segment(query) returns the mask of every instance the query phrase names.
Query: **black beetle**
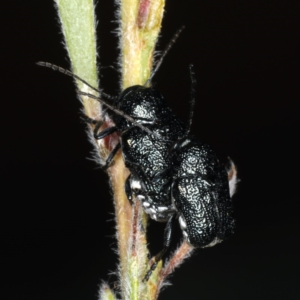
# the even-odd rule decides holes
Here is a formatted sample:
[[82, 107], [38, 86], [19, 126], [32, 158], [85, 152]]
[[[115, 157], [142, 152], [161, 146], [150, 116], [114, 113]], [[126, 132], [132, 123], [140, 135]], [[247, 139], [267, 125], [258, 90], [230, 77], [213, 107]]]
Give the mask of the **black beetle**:
[[[128, 199], [132, 201], [133, 195], [142, 202], [145, 211], [153, 219], [157, 221], [168, 221], [165, 231], [164, 248], [154, 258], [155, 263], [151, 267], [144, 280], [148, 279], [170, 244], [172, 228], [172, 222], [177, 216], [185, 239], [194, 247], [205, 247], [212, 246], [230, 236], [234, 229], [234, 220], [232, 216], [232, 203], [229, 190], [228, 175], [209, 146], [197, 139], [189, 136], [195, 100], [195, 79], [193, 70], [191, 65], [192, 92], [189, 122], [186, 128], [182, 121], [174, 115], [161, 94], [151, 87], [139, 86], [133, 86], [124, 90], [117, 99], [97, 90], [74, 74], [57, 66], [47, 63], [37, 63], [40, 65], [50, 67], [80, 80], [101, 94], [101, 98], [82, 92], [78, 94], [91, 97], [106, 105], [113, 113], [111, 117], [115, 125], [97, 133], [103, 122], [84, 118], [89, 122], [96, 124], [94, 133], [95, 139], [102, 139], [117, 131], [120, 136], [120, 141], [109, 155], [106, 161], [106, 167], [108, 167], [117, 151], [121, 148], [125, 164], [131, 173], [126, 182], [125, 188]], [[150, 79], [152, 78], [166, 53], [165, 51]], [[107, 102], [114, 99], [114, 105]], [[234, 181], [232, 191], [236, 182], [236, 173]]]
[[178, 134], [178, 140], [173, 144], [169, 150], [171, 162], [170, 168], [163, 171], [163, 175], [166, 181], [171, 184], [170, 195], [172, 202], [173, 213], [168, 221], [165, 231], [164, 247], [154, 258], [154, 262], [143, 280], [148, 280], [152, 272], [170, 245], [172, 229], [172, 221], [177, 217], [185, 239], [192, 247], [208, 247], [213, 246], [232, 235], [234, 230], [235, 224], [233, 217], [232, 202], [231, 197], [235, 190], [237, 180], [235, 167], [232, 162], [227, 174], [226, 169], [221, 165], [216, 155], [209, 146], [198, 139], [189, 135], [192, 120], [195, 101], [195, 87], [196, 83], [193, 66], [190, 66], [190, 72], [192, 84], [191, 93], [189, 122], [183, 135]]
[[[233, 234], [235, 225], [233, 217], [231, 194], [229, 187], [228, 175], [225, 169], [220, 163], [215, 154], [209, 146], [198, 139], [189, 135], [195, 100], [195, 79], [192, 65], [190, 71], [192, 83], [192, 93], [188, 126], [184, 126], [182, 122], [177, 118], [166, 104], [161, 94], [152, 88], [137, 86], [130, 87], [123, 91], [116, 102], [116, 108], [124, 114], [118, 114], [112, 117], [116, 126], [110, 128], [95, 135], [96, 138], [103, 138], [115, 131], [119, 131], [121, 138], [120, 145], [125, 163], [131, 173], [126, 182], [126, 191], [129, 201], [134, 196], [141, 201], [145, 211], [153, 219], [157, 221], [168, 221], [165, 230], [164, 247], [154, 258], [154, 262], [143, 280], [148, 280], [152, 272], [170, 245], [172, 229], [172, 223], [175, 218], [179, 218], [179, 223], [185, 238], [193, 247], [207, 247], [215, 245]], [[147, 128], [150, 132], [133, 124], [127, 115], [134, 119], [137, 123]], [[113, 156], [109, 154], [109, 162]], [[237, 181], [235, 173], [233, 181]], [[83, 95], [87, 94], [79, 92]], [[116, 153], [113, 149], [112, 153]]]

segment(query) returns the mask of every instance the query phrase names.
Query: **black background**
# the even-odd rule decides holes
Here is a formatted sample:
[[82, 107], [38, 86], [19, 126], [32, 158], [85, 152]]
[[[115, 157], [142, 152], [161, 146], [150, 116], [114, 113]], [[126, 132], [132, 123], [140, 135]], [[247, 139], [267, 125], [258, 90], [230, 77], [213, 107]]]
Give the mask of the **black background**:
[[[170, 105], [183, 119], [187, 119], [190, 86], [188, 64], [194, 62], [198, 84], [198, 93], [192, 132], [213, 146], [223, 162], [229, 155], [236, 163], [241, 181], [234, 202], [237, 225], [236, 233], [231, 239], [213, 248], [199, 250], [171, 278], [172, 285], [161, 294], [160, 299], [300, 299], [299, 280], [299, 216], [299, 34], [297, 23], [299, 8], [296, 1], [226, 1], [208, 0], [167, 1], [162, 33], [158, 48], [162, 50], [179, 27], [185, 25], [186, 29], [164, 61], [154, 80], [157, 87], [166, 97]], [[106, 174], [93, 162], [87, 159], [92, 149], [85, 136], [85, 126], [79, 122], [78, 112], [80, 107], [71, 78], [36, 66], [35, 62], [43, 60], [68, 68], [69, 66], [52, 1], [8, 1], [2, 4], [1, 47], [1, 163], [1, 256], [2, 272], [5, 278], [2, 282], [9, 291], [9, 299], [28, 299], [33, 300], [62, 299], [95, 300], [102, 279], [113, 285], [116, 279], [110, 272], [116, 270], [117, 257], [113, 250], [115, 248], [113, 207]], [[118, 54], [116, 36], [113, 32], [116, 28], [113, 1], [99, 1], [97, 7], [99, 54], [102, 67], [115, 66]], [[116, 70], [104, 67], [101, 71], [101, 85], [108, 93], [115, 94], [119, 88], [119, 76]], [[164, 225], [151, 222], [149, 230], [152, 254], [160, 249]], [[173, 247], [180, 240], [180, 231], [176, 230]]]

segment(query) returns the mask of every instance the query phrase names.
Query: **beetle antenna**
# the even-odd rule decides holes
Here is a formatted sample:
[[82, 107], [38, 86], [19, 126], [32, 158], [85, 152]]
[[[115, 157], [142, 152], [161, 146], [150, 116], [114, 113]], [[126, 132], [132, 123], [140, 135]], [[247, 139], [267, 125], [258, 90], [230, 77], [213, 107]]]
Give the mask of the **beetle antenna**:
[[182, 26], [175, 34], [172, 38], [171, 40], [163, 52], [161, 56], [155, 65], [155, 67], [150, 77], [146, 82], [144, 85], [145, 86], [147, 86], [148, 83], [151, 82], [151, 81], [161, 65], [165, 57], [170, 50], [174, 44], [185, 27], [186, 26]]
[[64, 74], [74, 78], [82, 82], [89, 87], [101, 95], [102, 98], [106, 100], [115, 100], [116, 97], [112, 96], [109, 95], [94, 87], [84, 80], [77, 75], [70, 71], [61, 67], [48, 62], [43, 62], [41, 61], [36, 63], [37, 65], [53, 69], [53, 70], [58, 71]]
[[72, 72], [59, 66], [46, 62], [37, 62], [37, 65], [50, 68], [56, 71], [58, 71], [64, 74], [77, 79], [79, 80], [88, 86], [92, 89], [100, 94], [101, 98], [89, 93], [78, 91], [78, 95], [86, 96], [95, 100], [96, 100], [107, 107], [109, 109], [117, 114], [121, 115], [123, 117], [132, 123], [133, 125], [138, 127], [149, 134], [150, 135], [152, 135], [158, 139], [161, 140], [167, 141], [165, 138], [156, 133], [152, 131], [148, 128], [139, 123], [133, 118], [117, 108], [113, 105], [108, 102], [110, 100], [115, 100], [116, 98], [117, 97], [111, 96], [94, 87], [78, 76]]
[[186, 128], [185, 137], [189, 135], [191, 128], [194, 111], [196, 95], [196, 81], [194, 69], [193, 63], [189, 65], [191, 84], [190, 100], [189, 111], [189, 116], [188, 123]]

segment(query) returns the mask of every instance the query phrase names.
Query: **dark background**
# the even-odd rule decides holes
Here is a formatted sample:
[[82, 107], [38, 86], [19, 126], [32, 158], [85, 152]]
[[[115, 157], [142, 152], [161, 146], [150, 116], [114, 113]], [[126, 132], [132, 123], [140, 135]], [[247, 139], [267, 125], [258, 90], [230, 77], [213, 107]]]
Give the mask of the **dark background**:
[[[299, 34], [297, 23], [299, 9], [297, 1], [268, 1], [264, 0], [236, 1], [211, 0], [187, 1], [167, 1], [162, 33], [158, 48], [162, 50], [179, 27], [185, 24], [186, 28], [164, 61], [154, 80], [172, 107], [183, 119], [187, 119], [190, 86], [188, 64], [194, 62], [198, 84], [198, 93], [192, 132], [213, 146], [222, 161], [229, 155], [236, 163], [241, 181], [234, 202], [237, 225], [236, 233], [231, 239], [213, 248], [199, 250], [170, 278], [173, 285], [162, 293], [160, 299], [273, 299], [300, 299], [299, 278], [299, 175]], [[100, 280], [108, 281], [112, 287], [116, 279], [110, 272], [116, 270], [117, 257], [112, 248], [116, 248], [112, 199], [109, 190], [107, 175], [90, 160], [92, 148], [85, 137], [85, 125], [80, 123], [78, 113], [80, 109], [72, 80], [66, 76], [35, 66], [36, 61], [47, 61], [69, 68], [68, 62], [52, 1], [6, 1], [1, 8], [1, 89], [2, 93], [1, 126], [1, 231], [2, 273], [6, 277], [2, 282], [9, 292], [9, 299], [47, 300], [54, 299], [96, 300]], [[117, 65], [117, 38], [112, 31], [116, 29], [113, 1], [98, 1], [97, 12], [99, 23], [97, 32], [100, 49], [100, 63], [104, 67]], [[119, 74], [115, 69], [105, 68], [101, 70], [101, 86], [110, 94], [118, 93]], [[151, 252], [155, 253], [161, 246], [164, 225], [151, 222], [149, 230]], [[180, 231], [176, 230], [173, 246], [180, 240]]]

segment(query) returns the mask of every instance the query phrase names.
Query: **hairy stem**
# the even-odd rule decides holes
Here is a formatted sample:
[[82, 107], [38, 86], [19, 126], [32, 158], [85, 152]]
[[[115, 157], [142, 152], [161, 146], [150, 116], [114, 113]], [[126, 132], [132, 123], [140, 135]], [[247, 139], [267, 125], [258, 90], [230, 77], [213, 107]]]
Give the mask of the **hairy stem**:
[[[119, 267], [120, 291], [122, 299], [138, 300], [145, 299], [149, 300], [156, 299], [165, 279], [189, 254], [192, 250], [186, 243], [182, 244], [163, 270], [161, 261], [147, 282], [142, 281], [149, 267], [148, 262], [148, 253], [146, 236], [147, 218], [138, 201], [131, 207], [124, 191], [124, 185], [129, 173], [124, 164], [120, 151], [114, 158], [114, 163], [108, 170], [114, 198], [117, 228], [117, 235], [120, 263]], [[164, 0], [116, 0], [118, 7], [119, 34], [120, 42], [119, 46], [120, 50], [119, 64], [122, 76], [121, 90], [133, 85], [144, 85], [150, 77], [151, 73], [156, 42], [160, 31], [164, 8]], [[93, 86], [98, 87], [96, 46], [94, 4], [92, 0], [55, 0], [57, 6], [66, 48], [68, 52], [73, 72]], [[102, 112], [98, 102], [83, 95], [82, 100], [84, 107], [85, 113], [89, 118], [102, 120]], [[111, 149], [103, 140], [96, 141], [92, 138], [101, 159], [105, 160]], [[117, 298], [106, 284], [102, 284], [99, 297], [103, 300], [113, 300]], [[77, 88], [83, 92], [97, 95], [97, 93], [80, 81], [76, 81]], [[105, 120], [104, 127], [113, 125], [111, 120]]]

